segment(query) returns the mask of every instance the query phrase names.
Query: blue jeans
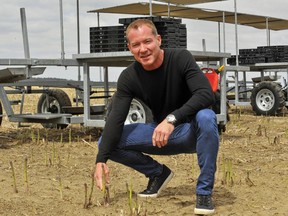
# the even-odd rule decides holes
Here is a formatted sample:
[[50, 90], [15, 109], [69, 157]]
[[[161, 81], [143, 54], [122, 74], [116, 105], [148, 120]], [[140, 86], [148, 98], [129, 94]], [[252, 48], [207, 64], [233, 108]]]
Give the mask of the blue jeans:
[[170, 136], [167, 145], [161, 148], [156, 147], [152, 145], [152, 135], [157, 124], [153, 123], [145, 124], [141, 123], [125, 125], [123, 131], [121, 139], [116, 149], [112, 153], [110, 159], [114, 161], [130, 167], [142, 173], [149, 178], [160, 175], [162, 172], [163, 166], [148, 155], [173, 155], [183, 153], [197, 153], [198, 163], [200, 167], [200, 174], [198, 178], [196, 189], [196, 193], [202, 195], [208, 195], [212, 194], [213, 187], [216, 168], [217, 155], [219, 146], [219, 137], [216, 116], [212, 110], [208, 109], [203, 109], [196, 114], [190, 123], [185, 123], [178, 125]]

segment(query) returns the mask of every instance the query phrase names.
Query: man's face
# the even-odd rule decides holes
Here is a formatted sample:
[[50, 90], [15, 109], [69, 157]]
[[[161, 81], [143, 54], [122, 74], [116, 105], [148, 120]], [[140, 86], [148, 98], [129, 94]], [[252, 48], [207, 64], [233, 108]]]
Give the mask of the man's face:
[[135, 59], [147, 70], [153, 70], [159, 67], [162, 63], [163, 57], [162, 59], [160, 46], [161, 44], [161, 37], [158, 35], [156, 36], [152, 34], [152, 32], [151, 28], [147, 27], [146, 25], [142, 25], [137, 29], [131, 29], [127, 35], [129, 43], [128, 42], [128, 47], [131, 52], [134, 56]]

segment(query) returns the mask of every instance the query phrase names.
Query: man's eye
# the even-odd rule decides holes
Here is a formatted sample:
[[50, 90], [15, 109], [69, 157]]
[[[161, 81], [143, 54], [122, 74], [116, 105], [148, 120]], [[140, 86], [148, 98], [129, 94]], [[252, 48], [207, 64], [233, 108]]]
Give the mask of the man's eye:
[[132, 47], [135, 48], [139, 47], [139, 44], [132, 44]]

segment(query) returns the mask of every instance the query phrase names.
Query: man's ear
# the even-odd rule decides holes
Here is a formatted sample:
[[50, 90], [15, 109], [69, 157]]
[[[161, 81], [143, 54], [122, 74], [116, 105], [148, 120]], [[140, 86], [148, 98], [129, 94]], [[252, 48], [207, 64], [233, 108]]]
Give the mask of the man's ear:
[[157, 40], [160, 48], [162, 41], [161, 35], [158, 34], [157, 36]]
[[129, 51], [132, 51], [130, 49], [130, 45], [131, 44], [127, 43], [127, 48], [128, 46]]

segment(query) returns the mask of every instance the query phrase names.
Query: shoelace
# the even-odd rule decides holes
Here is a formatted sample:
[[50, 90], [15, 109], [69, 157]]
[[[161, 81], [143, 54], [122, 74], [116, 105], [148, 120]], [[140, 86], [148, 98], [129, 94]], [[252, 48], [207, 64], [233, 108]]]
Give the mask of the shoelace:
[[152, 178], [154, 179], [149, 180], [148, 186], [146, 190], [151, 190], [152, 188], [152, 191], [157, 184], [159, 178], [157, 177]]
[[211, 198], [210, 200], [208, 196], [199, 196], [199, 198], [197, 200], [199, 205], [205, 205], [203, 204], [210, 206], [211, 204]]

